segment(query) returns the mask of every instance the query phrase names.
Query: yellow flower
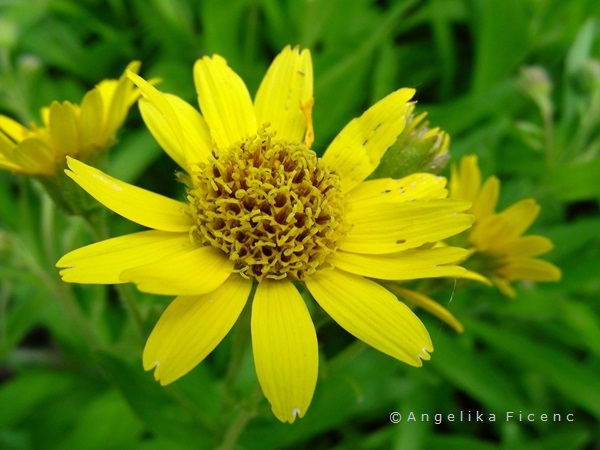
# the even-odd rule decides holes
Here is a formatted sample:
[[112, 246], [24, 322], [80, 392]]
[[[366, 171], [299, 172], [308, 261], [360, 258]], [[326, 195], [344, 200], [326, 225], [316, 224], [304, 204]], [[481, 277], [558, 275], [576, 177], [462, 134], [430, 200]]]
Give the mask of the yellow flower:
[[[0, 116], [0, 168], [22, 174], [55, 176], [57, 168], [63, 169], [66, 155], [86, 160], [114, 143], [116, 133], [123, 123], [130, 107], [139, 97], [138, 91], [124, 73], [119, 80], [104, 80], [85, 95], [80, 106], [66, 101], [61, 103], [56, 101], [41, 111], [43, 126], [38, 128], [34, 123], [29, 129], [5, 116]], [[140, 66], [140, 62], [131, 62], [126, 70], [137, 72]]]
[[414, 90], [403, 88], [387, 96], [345, 127], [319, 159], [310, 148], [312, 141], [311, 109], [313, 101], [312, 63], [309, 51], [286, 47], [273, 62], [252, 101], [245, 85], [220, 56], [205, 57], [195, 63], [194, 76], [201, 113], [176, 96], [162, 93], [134, 74], [129, 75], [145, 96], [138, 102], [147, 127], [168, 154], [186, 171], [187, 202], [176, 201], [127, 184], [70, 158], [68, 175], [106, 207], [152, 230], [114, 238], [73, 251], [57, 263], [64, 281], [81, 283], [135, 283], [141, 291], [177, 296], [155, 326], [144, 349], [143, 364], [163, 385], [176, 380], [202, 361], [232, 328], [256, 285], [251, 311], [252, 346], [258, 380], [278, 420], [291, 422], [305, 414], [313, 395], [318, 373], [318, 347], [314, 324], [296, 284], [303, 284], [321, 307], [346, 330], [369, 345], [410, 365], [419, 367], [433, 349], [428, 332], [412, 311], [381, 285], [370, 279], [398, 280], [460, 275], [465, 270], [453, 264], [467, 252], [460, 248], [420, 249], [423, 244], [437, 241], [466, 229], [473, 220], [462, 212], [470, 203], [446, 198], [445, 179], [422, 173], [400, 180], [387, 179], [364, 181], [404, 128], [404, 114]]
[[486, 281], [486, 276], [506, 296], [513, 298], [517, 295], [510, 282], [518, 280], [541, 281], [558, 281], [561, 277], [561, 270], [549, 262], [534, 258], [550, 251], [554, 247], [548, 238], [537, 235], [522, 236], [534, 222], [540, 211], [540, 206], [532, 199], [524, 199], [498, 213], [495, 212], [500, 188], [499, 180], [493, 175], [482, 184], [476, 155], [462, 157], [459, 169], [452, 167], [450, 185], [450, 198], [469, 200], [473, 203], [469, 212], [476, 218], [473, 227], [465, 233], [468, 241], [464, 246], [471, 245], [470, 256], [464, 263], [470, 270], [466, 277]]

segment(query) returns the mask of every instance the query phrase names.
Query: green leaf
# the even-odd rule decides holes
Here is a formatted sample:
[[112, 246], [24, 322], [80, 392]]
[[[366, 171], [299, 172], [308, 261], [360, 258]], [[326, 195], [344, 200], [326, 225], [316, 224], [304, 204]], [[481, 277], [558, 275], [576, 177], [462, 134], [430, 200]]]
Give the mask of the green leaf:
[[[464, 327], [486, 341], [490, 346], [499, 350], [522, 365], [543, 374], [546, 381], [568, 399], [581, 407], [600, 420], [600, 388], [597, 373], [592, 367], [588, 367], [583, 361], [578, 362], [555, 348], [536, 342], [521, 334], [517, 334], [505, 329], [484, 324], [480, 322], [467, 322]], [[508, 410], [516, 409], [514, 405]]]
[[549, 171], [544, 178], [544, 182], [550, 187], [555, 195], [564, 201], [573, 201], [593, 199], [600, 199], [600, 183], [598, 183], [598, 175], [600, 172], [600, 158], [595, 160], [562, 165]]
[[577, 34], [574, 41], [567, 54], [566, 59], [566, 69], [568, 74], [574, 74], [588, 58], [592, 55], [590, 55], [596, 32], [597, 19], [589, 18], [581, 27]]
[[77, 378], [67, 373], [44, 370], [19, 373], [17, 377], [6, 382], [0, 387], [0, 405], [4, 405], [0, 410], [0, 427], [7, 428], [15, 426], [27, 417], [34, 414], [39, 406], [43, 404], [51, 403], [57, 398], [69, 395], [70, 391], [76, 389], [77, 383]]
[[473, 3], [479, 8], [474, 10], [479, 13], [472, 15], [472, 25], [476, 32], [475, 47], [475, 65], [472, 86], [472, 91], [481, 93], [507, 78], [520, 63], [525, 55], [529, 44], [528, 39], [528, 25], [527, 2], [520, 0], [488, 1], [484, 0]]
[[[359, 115], [363, 111], [356, 111], [373, 99], [366, 99], [366, 93], [362, 87], [365, 77], [370, 73], [374, 55], [377, 48], [390, 38], [395, 31], [398, 24], [415, 1], [406, 1], [397, 4], [389, 10], [383, 20], [375, 20], [372, 11], [367, 10], [359, 14], [354, 10], [350, 9], [347, 14], [334, 15], [335, 22], [329, 24], [329, 39], [334, 41], [341, 37], [331, 34], [347, 31], [348, 21], [354, 21], [357, 25], [367, 29], [370, 34], [365, 36], [355, 33], [351, 36], [356, 42], [352, 52], [339, 48], [327, 55], [322, 55], [318, 60], [315, 56], [315, 67], [327, 67], [315, 76], [315, 103], [314, 118], [316, 142], [322, 144], [337, 134], [347, 122], [353, 118], [353, 114]], [[365, 23], [372, 23], [371, 27], [365, 27]], [[325, 56], [328, 61], [324, 61]]]
[[546, 231], [545, 234], [554, 243], [555, 247], [552, 251], [552, 257], [557, 260], [564, 259], [570, 255], [579, 256], [579, 251], [585, 247], [594, 244], [594, 241], [598, 239], [598, 231], [600, 228], [600, 217], [592, 217], [588, 218], [583, 218], [574, 222], [560, 224]]
[[562, 303], [562, 307], [559, 313], [567, 325], [571, 328], [571, 332], [579, 335], [583, 343], [582, 347], [586, 347], [600, 358], [600, 318], [595, 310], [590, 306], [584, 303], [575, 301], [571, 301]]
[[477, 438], [464, 435], [431, 434], [428, 438], [426, 444], [423, 448], [426, 450], [436, 450], [440, 449], [449, 450], [496, 450], [502, 448], [496, 444], [490, 443]]
[[137, 418], [117, 391], [111, 390], [101, 394], [94, 399], [81, 411], [81, 415], [75, 427], [68, 434], [59, 446], [61, 450], [102, 450], [130, 448], [139, 438], [143, 430], [142, 422]]
[[[478, 131], [482, 121], [494, 119], [498, 116], [508, 116], [515, 106], [522, 102], [512, 81], [504, 81], [480, 93], [474, 93], [459, 97], [440, 105], [425, 105], [424, 110], [428, 111], [428, 118], [433, 125], [441, 127], [452, 136], [461, 133]], [[494, 122], [487, 126], [495, 126]]]
[[[40, 322], [39, 311], [45, 300], [47, 295], [45, 292], [36, 292], [32, 293], [29, 289], [24, 290], [20, 289], [16, 289], [12, 293], [16, 299], [7, 311], [0, 309], [2, 316], [0, 319], [0, 361], [6, 358], [7, 354], [20, 342], [22, 338]], [[13, 275], [11, 268], [0, 268], [0, 277], [6, 280], [8, 275]], [[14, 276], [23, 275], [23, 270], [14, 269]], [[38, 281], [33, 276], [28, 280], [24, 277], [29, 283], [35, 284]], [[8, 296], [9, 291], [5, 292], [0, 292], [0, 296]], [[4, 298], [0, 298], [0, 308], [2, 308]], [[18, 295], [20, 291], [24, 291], [22, 295]]]
[[591, 444], [593, 438], [591, 432], [579, 425], [571, 423], [563, 424], [554, 424], [555, 426], [550, 429], [542, 431], [533, 439], [513, 441], [509, 445], [505, 445], [504, 448], [509, 448], [512, 450], [571, 450], [587, 448], [586, 445]]
[[[458, 388], [483, 404], [489, 412], [502, 411], [508, 411], [516, 409], [524, 409], [525, 402], [515, 389], [512, 379], [507, 378], [503, 372], [497, 370], [489, 355], [482, 352], [476, 352], [473, 347], [466, 339], [450, 336], [445, 333], [440, 333], [435, 343], [435, 350], [429, 365], [441, 374]], [[465, 323], [465, 329], [470, 329]]]
[[214, 446], [214, 439], [219, 423], [210, 423], [198, 414], [184, 397], [180, 402], [167, 388], [162, 387], [153, 379], [151, 374], [143, 372], [141, 362], [136, 360], [134, 365], [121, 360], [106, 352], [100, 351], [96, 355], [96, 362], [106, 376], [122, 394], [130, 407], [152, 432], [161, 437], [192, 445], [196, 445], [200, 448], [210, 448]]

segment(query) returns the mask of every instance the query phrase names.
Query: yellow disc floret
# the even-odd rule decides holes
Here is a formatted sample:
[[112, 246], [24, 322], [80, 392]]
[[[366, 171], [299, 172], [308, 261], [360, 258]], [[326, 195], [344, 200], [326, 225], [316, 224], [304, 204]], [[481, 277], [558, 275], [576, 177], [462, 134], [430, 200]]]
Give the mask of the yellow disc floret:
[[188, 195], [196, 223], [191, 231], [192, 239], [203, 245], [210, 244], [226, 252], [235, 263], [235, 270], [245, 277], [260, 280], [264, 278], [300, 280], [316, 271], [323, 263], [328, 255], [335, 250], [340, 239], [347, 230], [344, 220], [344, 196], [341, 192], [339, 176], [331, 170], [304, 144], [279, 140], [264, 128], [255, 135], [235, 144], [225, 151], [215, 152], [208, 163], [195, 165], [191, 171], [192, 185]]

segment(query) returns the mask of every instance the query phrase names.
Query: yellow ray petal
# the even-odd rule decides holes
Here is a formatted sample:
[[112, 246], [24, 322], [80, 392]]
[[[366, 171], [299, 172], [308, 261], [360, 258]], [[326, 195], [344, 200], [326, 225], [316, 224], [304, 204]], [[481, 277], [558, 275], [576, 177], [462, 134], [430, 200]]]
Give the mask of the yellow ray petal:
[[67, 157], [68, 165], [71, 170], [65, 170], [66, 174], [97, 200], [108, 208], [128, 219], [147, 227], [164, 231], [181, 232], [188, 232], [193, 225], [193, 221], [189, 205], [148, 191], [118, 180], [98, 170], [72, 158]]
[[487, 251], [494, 246], [502, 246], [506, 240], [509, 228], [509, 225], [506, 219], [495, 213], [484, 218], [476, 224], [471, 231], [469, 238], [470, 242], [476, 247], [478, 251]]
[[414, 313], [391, 293], [377, 283], [337, 269], [320, 271], [306, 279], [306, 285], [315, 299], [330, 316], [351, 334], [380, 351], [413, 366], [422, 366], [422, 360], [429, 360], [433, 347], [427, 330]]
[[[129, 79], [137, 86], [138, 86], [145, 97], [155, 108], [157, 113], [162, 116], [164, 122], [163, 127], [170, 129], [170, 134], [165, 130], [162, 131], [162, 135], [172, 137], [172, 141], [169, 141], [169, 145], [163, 146], [163, 149], [181, 166], [185, 168], [185, 165], [181, 165], [180, 161], [185, 161], [186, 158], [182, 156], [187, 154], [186, 141], [182, 126], [176, 113], [171, 103], [166, 96], [145, 80], [132, 72], [127, 72]], [[155, 132], [159, 126], [160, 117], [153, 116], [155, 126], [150, 131]], [[162, 147], [162, 143], [157, 139], [157, 140]]]
[[459, 213], [469, 208], [470, 203], [461, 201], [444, 199], [436, 200], [383, 204], [361, 204], [349, 211], [347, 215], [347, 221], [353, 226], [340, 244], [340, 249], [350, 252], [374, 254], [393, 253], [410, 248], [414, 248], [426, 243], [433, 243], [458, 233], [468, 228], [473, 220], [472, 216]]
[[211, 58], [207, 57], [197, 60], [194, 66], [194, 79], [201, 111], [209, 127], [212, 136], [220, 149], [225, 149], [237, 142], [257, 132], [257, 126], [251, 98], [243, 81], [233, 70], [229, 68], [225, 59], [216, 55]]
[[142, 98], [139, 102], [140, 111], [146, 125], [158, 143], [172, 159], [184, 169], [189, 172], [189, 164], [205, 163], [211, 153], [212, 145], [209, 131], [205, 121], [196, 109], [178, 97], [170, 94], [163, 94], [163, 98], [168, 102], [181, 125], [187, 157], [184, 153], [171, 128], [165, 124], [164, 115], [155, 105], [146, 98]]
[[[117, 80], [106, 80], [98, 85], [96, 89], [103, 95], [103, 100], [105, 111], [105, 120], [103, 130], [104, 135], [102, 138], [104, 142], [110, 140], [116, 132], [122, 125], [126, 117], [128, 110], [138, 97], [140, 93], [134, 87], [132, 80], [128, 78], [128, 73], [137, 74], [141, 66], [141, 62], [137, 61], [130, 62], [121, 77]], [[106, 84], [110, 81], [110, 85]]]
[[24, 172], [23, 168], [20, 167], [8, 160], [2, 155], [0, 153], [0, 169], [16, 173], [22, 173]]
[[369, 180], [361, 183], [350, 192], [350, 201], [355, 209], [359, 205], [378, 203], [399, 202], [445, 198], [447, 194], [445, 178], [428, 174], [421, 174], [420, 173], [410, 175], [399, 180], [388, 178]]
[[53, 175], [55, 171], [55, 158], [52, 149], [43, 141], [35, 137], [31, 137], [22, 141], [17, 149], [13, 152], [13, 162], [26, 173]]
[[121, 273], [125, 270], [168, 258], [187, 251], [197, 246], [190, 239], [188, 233], [175, 233], [152, 230], [127, 235], [106, 240], [77, 249], [65, 255], [55, 265], [64, 269], [60, 271], [63, 281], [77, 283], [106, 284], [116, 284], [125, 282], [120, 278]]
[[59, 103], [55, 101], [51, 105], [49, 115], [49, 131], [57, 157], [66, 155], [77, 156], [78, 152], [81, 147], [81, 141], [79, 133], [79, 120], [74, 105], [68, 102]]
[[17, 172], [21, 172], [21, 168], [15, 163], [14, 159], [14, 155], [16, 147], [15, 142], [8, 136], [4, 133], [0, 125], [0, 169], [2, 169]]
[[469, 212], [475, 216], [477, 221], [479, 221], [493, 214], [497, 204], [499, 193], [500, 183], [497, 177], [491, 175], [484, 183], [476, 198], [473, 201], [473, 206]]
[[460, 266], [446, 264], [456, 263], [464, 259], [468, 252], [462, 248], [452, 247], [443, 247], [443, 248], [408, 250], [396, 253], [377, 255], [359, 254], [340, 251], [329, 257], [327, 261], [336, 267], [345, 271], [368, 277], [387, 280], [405, 280], [425, 278], [460, 276], [467, 271]]
[[196, 296], [179, 296], [167, 308], [154, 328], [146, 344], [143, 354], [143, 363], [145, 371], [155, 369], [154, 375], [161, 385], [169, 384], [187, 373], [203, 360], [219, 343], [231, 329], [242, 311], [250, 293], [252, 282], [234, 274], [215, 290], [207, 294]]
[[221, 251], [211, 246], [189, 248], [171, 257], [162, 259], [148, 264], [123, 271], [120, 276], [122, 282], [134, 282], [140, 291], [162, 295], [199, 295], [210, 292], [220, 286], [229, 276], [233, 270], [233, 262]]
[[275, 59], [266, 74], [258, 90], [254, 103], [257, 125], [263, 125], [266, 121], [271, 124], [270, 130], [277, 131], [277, 138], [295, 142], [302, 142], [307, 123], [301, 106], [311, 99], [313, 95], [313, 73], [311, 56], [307, 49], [300, 51], [298, 47], [293, 49], [288, 45]]
[[473, 201], [475, 200], [481, 185], [481, 174], [479, 169], [476, 155], [467, 155], [460, 159], [460, 169], [458, 172], [454, 164], [451, 169], [450, 190], [450, 198]]
[[371, 174], [378, 166], [382, 157], [390, 146], [395, 142], [405, 125], [405, 111], [408, 106], [408, 102], [414, 94], [414, 89], [400, 89], [376, 103], [358, 118], [354, 119], [340, 132], [327, 149], [323, 157], [326, 164], [335, 169], [341, 177], [343, 191], [348, 192]]
[[482, 219], [473, 230], [470, 236], [471, 242], [476, 246], [479, 251], [487, 251], [500, 253], [504, 253], [503, 249], [506, 244], [513, 241], [521, 236], [531, 225], [539, 213], [541, 207], [532, 199], [525, 199], [510, 206], [500, 213], [490, 215]]
[[104, 107], [101, 95], [97, 89], [94, 89], [85, 94], [81, 104], [80, 118], [81, 140], [83, 149], [91, 149], [92, 146], [102, 147], [107, 144], [101, 139], [102, 125], [104, 117]]
[[533, 223], [539, 214], [541, 208], [534, 199], [524, 199], [508, 207], [497, 215], [506, 220], [509, 227], [506, 231], [505, 238], [504, 240], [510, 240], [515, 237], [522, 235]]
[[530, 235], [528, 236], [523, 236], [518, 238], [513, 241], [504, 243], [501, 248], [503, 253], [512, 257], [520, 256], [521, 257], [531, 257], [544, 254], [552, 250], [554, 247], [550, 239], [543, 236], [535, 235]]
[[511, 258], [506, 266], [504, 266], [497, 270], [498, 274], [510, 281], [518, 280], [541, 281], [558, 281], [561, 277], [561, 272], [559, 268], [552, 264], [546, 261], [533, 258]]
[[303, 417], [310, 404], [317, 380], [318, 366], [318, 345], [313, 323], [303, 299], [292, 283], [286, 280], [276, 281], [267, 280], [259, 283], [252, 306], [252, 315], [251, 324], [253, 352], [257, 375], [264, 394], [271, 404], [274, 415], [281, 421], [292, 423], [296, 417]]
[[489, 286], [492, 286], [492, 282], [489, 279], [482, 275], [474, 271], [468, 270], [465, 273], [461, 274], [459, 278], [474, 281], [480, 282]]
[[406, 301], [425, 310], [449, 325], [458, 333], [462, 333], [464, 329], [462, 325], [450, 311], [437, 302], [426, 296], [420, 293], [402, 288], [398, 286], [388, 285], [388, 289], [392, 292]]
[[31, 131], [19, 123], [8, 117], [0, 114], [0, 130], [8, 136], [12, 140], [16, 143], [20, 142], [31, 135]]
[[494, 277], [490, 277], [493, 283], [500, 291], [504, 295], [512, 299], [514, 299], [517, 295], [516, 291], [510, 283], [510, 282], [500, 277]]

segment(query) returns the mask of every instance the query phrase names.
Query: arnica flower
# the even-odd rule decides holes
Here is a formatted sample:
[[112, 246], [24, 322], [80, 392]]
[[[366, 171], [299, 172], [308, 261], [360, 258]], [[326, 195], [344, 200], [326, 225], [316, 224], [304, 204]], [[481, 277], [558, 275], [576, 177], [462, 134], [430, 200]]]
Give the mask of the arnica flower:
[[[56, 101], [41, 110], [43, 126], [39, 127], [32, 123], [29, 129], [6, 116], [0, 116], [0, 169], [6, 170], [21, 174], [36, 176], [54, 176], [65, 168], [65, 156], [71, 156], [81, 160], [86, 160], [115, 143], [115, 134], [122, 125], [131, 106], [138, 98], [139, 92], [124, 73], [118, 80], [104, 80], [84, 96], [80, 106], [67, 101], [61, 102]], [[132, 62], [127, 67], [128, 71], [137, 72], [140, 66], [140, 62]]]
[[436, 249], [420, 248], [425, 244], [443, 239], [469, 227], [473, 218], [461, 213], [470, 203], [446, 198], [443, 178], [425, 174], [401, 179], [365, 180], [405, 127], [404, 115], [414, 90], [400, 89], [375, 104], [360, 117], [351, 121], [329, 146], [321, 159], [311, 150], [312, 134], [313, 75], [310, 52], [286, 47], [274, 60], [252, 101], [244, 83], [220, 56], [204, 57], [194, 65], [194, 77], [201, 113], [178, 97], [162, 93], [134, 74], [129, 75], [144, 95], [139, 104], [146, 125], [165, 151], [186, 171], [187, 201], [178, 201], [126, 184], [71, 158], [69, 176], [106, 207], [150, 230], [107, 240], [70, 252], [57, 263], [64, 281], [82, 283], [135, 283], [141, 291], [177, 296], [159, 319], [144, 348], [143, 364], [164, 386], [187, 373], [212, 351], [233, 326], [256, 286], [251, 305], [252, 348], [258, 380], [278, 420], [290, 422], [304, 415], [312, 399], [318, 372], [318, 341], [309, 311], [298, 287], [305, 286], [323, 310], [350, 333], [376, 349], [413, 366], [421, 366], [433, 349], [428, 332], [412, 311], [373, 279], [398, 280], [460, 275], [465, 270], [453, 264], [465, 256], [466, 250], [451, 247]]
[[532, 199], [524, 199], [498, 213], [495, 212], [499, 194], [500, 184], [497, 177], [491, 176], [482, 184], [479, 166], [476, 155], [468, 155], [461, 159], [459, 169], [452, 167], [450, 185], [450, 198], [470, 200], [473, 204], [469, 212], [476, 218], [473, 227], [458, 238], [465, 237], [468, 241], [464, 246], [471, 246], [470, 255], [464, 264], [470, 270], [465, 277], [491, 282], [506, 296], [513, 298], [517, 295], [510, 282], [518, 280], [539, 281], [558, 281], [561, 277], [561, 270], [554, 265], [537, 257], [550, 251], [553, 247], [552, 243], [547, 237], [536, 235], [522, 236], [536, 219], [540, 211], [540, 206]]

